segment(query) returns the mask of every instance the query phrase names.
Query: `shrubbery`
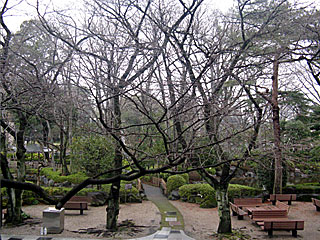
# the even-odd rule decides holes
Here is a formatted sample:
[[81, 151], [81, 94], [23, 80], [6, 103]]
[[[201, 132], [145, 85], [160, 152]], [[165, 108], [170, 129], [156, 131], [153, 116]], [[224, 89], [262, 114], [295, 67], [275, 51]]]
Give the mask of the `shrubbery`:
[[258, 195], [262, 194], [263, 190], [243, 185], [235, 184], [230, 184], [228, 190], [228, 194], [229, 200], [233, 200], [235, 198], [241, 198], [258, 196]]
[[320, 183], [316, 182], [318, 183], [311, 183], [299, 184], [287, 186], [284, 188], [283, 189], [283, 193], [303, 194], [320, 194]]
[[185, 201], [192, 203], [196, 203], [200, 204], [200, 207], [208, 208], [209, 207], [216, 207], [215, 192], [215, 190], [208, 184], [186, 184], [188, 185], [181, 186], [179, 189], [179, 194], [182, 200]]
[[[121, 183], [120, 192], [120, 203], [129, 202], [141, 202], [142, 200], [139, 194], [139, 192], [136, 187], [132, 186], [132, 189], [128, 190], [125, 189], [125, 184], [127, 183]], [[111, 184], [107, 184], [102, 187], [103, 191], [107, 193], [109, 195], [110, 190], [111, 186]]]
[[167, 183], [167, 194], [170, 194], [173, 190], [180, 189], [178, 188], [186, 184], [187, 182], [185, 178], [183, 176], [179, 175], [173, 175], [169, 177], [168, 176]]
[[[196, 203], [200, 204], [200, 207], [215, 207], [217, 206], [215, 194], [215, 190], [208, 184], [187, 184], [179, 188], [179, 194], [182, 200], [187, 202]], [[234, 184], [230, 184], [228, 191], [228, 196], [230, 200], [234, 198], [243, 197], [253, 197], [258, 195], [262, 193], [262, 190], [242, 185]]]
[[82, 182], [88, 178], [85, 173], [81, 172], [80, 172], [66, 176], [61, 176], [61, 172], [59, 171], [53, 171], [53, 169], [51, 168], [42, 168], [40, 174], [43, 175], [57, 183], [61, 183], [66, 181], [74, 184], [78, 184]]

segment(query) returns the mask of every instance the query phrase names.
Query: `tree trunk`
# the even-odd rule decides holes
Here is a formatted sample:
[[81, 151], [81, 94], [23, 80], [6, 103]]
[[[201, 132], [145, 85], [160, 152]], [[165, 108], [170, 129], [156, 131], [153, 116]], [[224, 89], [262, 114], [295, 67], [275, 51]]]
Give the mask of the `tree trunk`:
[[230, 184], [215, 184], [214, 188], [215, 188], [218, 207], [219, 220], [218, 233], [231, 233], [232, 231], [231, 219], [229, 206], [228, 195], [228, 185]]
[[67, 132], [68, 134], [68, 129], [66, 132], [65, 132], [63, 128], [63, 120], [61, 120], [60, 131], [60, 162], [62, 166], [62, 175], [65, 176], [69, 175], [70, 173], [67, 164], [66, 158], [66, 154], [68, 142], [68, 135], [65, 133]]
[[[120, 188], [120, 181], [116, 181], [118, 182], [113, 183], [111, 187], [107, 210], [107, 224], [106, 228], [111, 231], [117, 231], [117, 221], [119, 213]], [[119, 90], [115, 90], [114, 96], [114, 124], [115, 134], [119, 140], [120, 138], [121, 140], [121, 133], [119, 129], [120, 129], [121, 125], [121, 114], [120, 103]], [[119, 142], [116, 142], [115, 149], [114, 166], [115, 170], [122, 167], [122, 148]], [[121, 174], [121, 170], [118, 170], [113, 174], [117, 175]]]
[[117, 231], [118, 227], [117, 228], [117, 223], [119, 212], [119, 207], [120, 187], [120, 181], [113, 183], [110, 190], [110, 194], [108, 202], [107, 213], [107, 223], [106, 228], [110, 231]]
[[[16, 135], [16, 144], [17, 148], [16, 152], [17, 162], [17, 177], [16, 181], [23, 182], [25, 181], [26, 170], [25, 169], [25, 154], [26, 150], [24, 146], [24, 137], [25, 129], [27, 125], [27, 120], [20, 111], [18, 114], [19, 129]], [[23, 191], [19, 189], [8, 189], [9, 200], [8, 203], [8, 212], [6, 220], [6, 223], [17, 224], [23, 222], [22, 211], [22, 195]], [[9, 174], [7, 177], [11, 176]]]
[[273, 81], [272, 86], [273, 84], [272, 97], [272, 105], [273, 121], [274, 143], [274, 158], [275, 156], [274, 163], [274, 177], [274, 183], [273, 192], [274, 194], [278, 193], [282, 193], [282, 161], [281, 146], [280, 125], [280, 115], [279, 113], [280, 111], [278, 103], [278, 75], [279, 63], [278, 59], [279, 55], [276, 55], [275, 58], [273, 65], [273, 74], [272, 79]]
[[[48, 150], [49, 148], [49, 127], [47, 123], [48, 122], [44, 120], [42, 121], [43, 133], [43, 146], [45, 146]], [[45, 152], [44, 150], [44, 158], [48, 161], [46, 162], [50, 162], [50, 160], [49, 151]]]

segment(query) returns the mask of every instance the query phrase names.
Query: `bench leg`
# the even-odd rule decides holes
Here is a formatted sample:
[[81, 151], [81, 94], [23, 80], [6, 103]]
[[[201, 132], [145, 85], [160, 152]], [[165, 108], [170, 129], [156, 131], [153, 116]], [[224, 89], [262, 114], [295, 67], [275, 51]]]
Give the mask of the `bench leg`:
[[271, 229], [269, 230], [268, 231], [268, 236], [271, 237], [273, 236], [273, 230]]
[[237, 219], [239, 220], [243, 220], [243, 218], [244, 220], [243, 215], [238, 215]]
[[83, 209], [80, 209], [80, 215], [83, 215]]
[[316, 206], [316, 210], [319, 211], [320, 211], [320, 207], [318, 206]]
[[292, 230], [292, 235], [293, 237], [297, 237], [297, 230]]
[[288, 202], [288, 205], [291, 205], [292, 203], [290, 199]]
[[276, 200], [272, 200], [272, 205], [276, 205]]

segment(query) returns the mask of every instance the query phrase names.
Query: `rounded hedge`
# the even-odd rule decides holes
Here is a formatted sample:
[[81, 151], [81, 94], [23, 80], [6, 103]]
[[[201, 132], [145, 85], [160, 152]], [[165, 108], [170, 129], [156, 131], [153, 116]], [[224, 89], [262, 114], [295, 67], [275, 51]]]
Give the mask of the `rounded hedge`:
[[187, 183], [184, 177], [180, 175], [174, 175], [169, 177], [168, 176], [167, 183], [167, 193], [170, 194], [173, 190], [180, 189], [178, 188], [186, 184]]

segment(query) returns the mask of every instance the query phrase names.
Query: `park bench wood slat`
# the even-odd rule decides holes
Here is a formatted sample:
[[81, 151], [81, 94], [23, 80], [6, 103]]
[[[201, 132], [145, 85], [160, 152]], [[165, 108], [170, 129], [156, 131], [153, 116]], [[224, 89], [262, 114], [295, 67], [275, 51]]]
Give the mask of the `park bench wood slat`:
[[287, 219], [288, 213], [286, 210], [280, 209], [278, 210], [258, 210], [252, 211], [251, 215], [250, 216], [251, 219], [256, 222], [260, 222], [265, 220], [268, 219], [277, 219], [281, 218]]
[[65, 203], [64, 208], [67, 210], [80, 210], [80, 215], [83, 215], [83, 211], [86, 210], [88, 210], [88, 204], [90, 201], [89, 197], [85, 196], [73, 196], [70, 200]]
[[270, 194], [270, 200], [274, 206], [277, 200], [280, 201], [287, 201], [289, 206], [290, 205], [293, 203], [291, 202], [296, 200], [296, 194]]
[[319, 211], [320, 211], [320, 200], [318, 199], [312, 198], [312, 202], [314, 206], [315, 205], [316, 206], [316, 210]]
[[289, 212], [290, 206], [286, 204], [279, 201], [276, 201], [276, 205], [275, 203], [276, 207], [278, 207], [279, 209], [286, 210], [288, 214]]
[[243, 220], [243, 217], [249, 214], [246, 213], [246, 212], [236, 205], [231, 202], [229, 203], [230, 205], [230, 207], [232, 211], [233, 216], [237, 216], [238, 220]]
[[273, 230], [287, 230], [292, 231], [292, 236], [297, 237], [297, 230], [303, 230], [304, 228], [304, 221], [300, 220], [290, 220], [286, 219], [288, 220], [264, 220], [263, 222], [263, 226], [261, 226], [262, 229], [266, 231], [268, 231], [268, 235], [271, 237], [273, 234]]
[[240, 207], [245, 206], [258, 206], [263, 204], [262, 202], [262, 198], [235, 198], [234, 200], [234, 204]]

